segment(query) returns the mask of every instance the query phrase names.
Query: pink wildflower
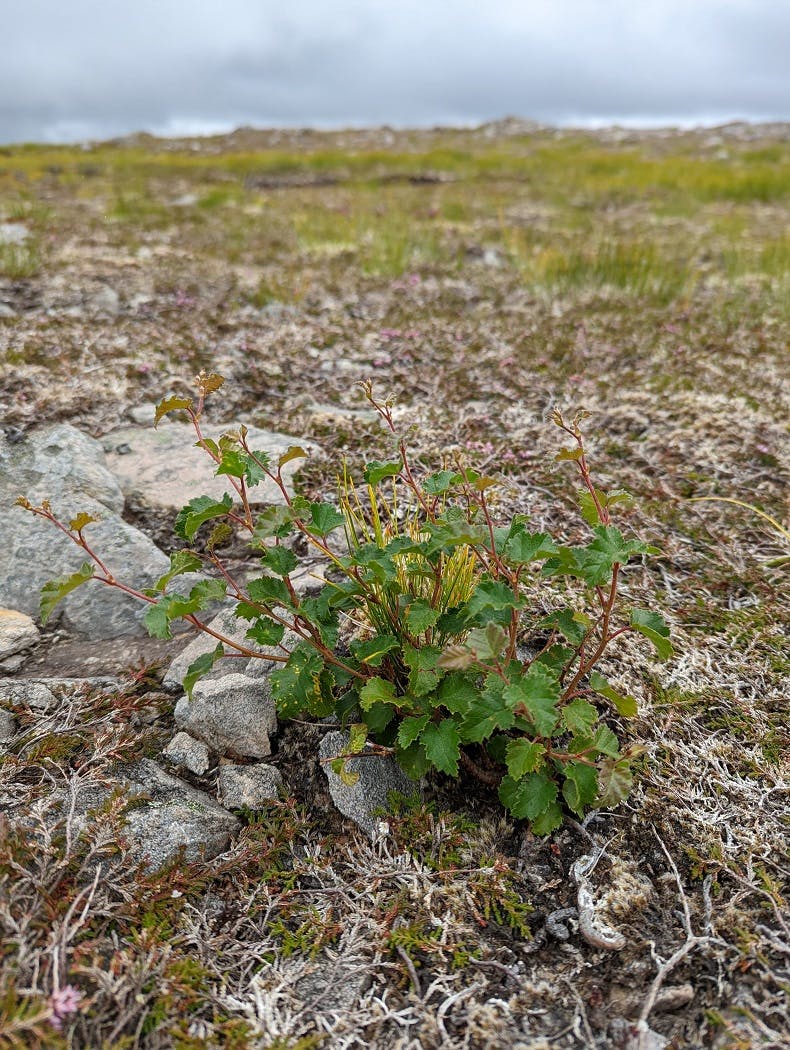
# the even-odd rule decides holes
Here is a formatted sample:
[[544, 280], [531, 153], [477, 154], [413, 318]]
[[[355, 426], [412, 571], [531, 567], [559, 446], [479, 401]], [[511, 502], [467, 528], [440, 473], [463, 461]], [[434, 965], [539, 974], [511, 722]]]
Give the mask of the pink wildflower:
[[49, 1004], [52, 1014], [49, 1020], [52, 1027], [59, 1031], [63, 1028], [63, 1020], [70, 1014], [77, 1012], [83, 996], [82, 992], [69, 984], [52, 993], [49, 999]]

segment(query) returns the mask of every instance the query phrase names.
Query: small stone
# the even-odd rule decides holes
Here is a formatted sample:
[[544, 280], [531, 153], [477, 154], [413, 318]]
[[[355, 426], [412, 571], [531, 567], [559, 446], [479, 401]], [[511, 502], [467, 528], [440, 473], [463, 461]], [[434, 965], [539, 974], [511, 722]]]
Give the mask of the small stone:
[[0, 745], [11, 743], [18, 730], [17, 720], [10, 712], [0, 709]]
[[173, 763], [178, 766], [182, 766], [198, 776], [203, 775], [210, 767], [209, 749], [203, 742], [195, 739], [185, 732], [181, 731], [175, 736], [162, 753]]
[[283, 786], [283, 778], [278, 769], [264, 762], [245, 766], [230, 764], [220, 765], [218, 776], [218, 789], [220, 804], [229, 809], [242, 809], [259, 810], [280, 797]]
[[277, 725], [275, 708], [266, 679], [254, 679], [242, 674], [232, 673], [211, 681], [200, 681], [194, 688], [191, 701], [183, 696], [177, 703], [174, 714], [176, 724], [221, 754], [230, 751], [245, 757], [264, 758], [271, 753], [269, 735], [276, 731]]
[[6, 659], [36, 644], [39, 639], [39, 632], [31, 617], [15, 610], [0, 607], [0, 659]]
[[353, 758], [345, 762], [348, 772], [360, 774], [356, 784], [348, 785], [330, 767], [331, 760], [344, 754], [348, 749], [349, 733], [342, 731], [332, 731], [325, 736], [321, 742], [319, 751], [323, 769], [328, 779], [330, 794], [337, 809], [345, 816], [352, 820], [372, 838], [378, 833], [381, 817], [373, 811], [389, 812], [389, 796], [393, 793], [410, 796], [417, 794], [419, 788], [406, 775], [392, 758], [388, 756]]
[[141, 794], [148, 799], [142, 806], [131, 808], [126, 815], [129, 836], [136, 855], [145, 859], [148, 867], [153, 870], [160, 868], [176, 857], [182, 848], [187, 861], [213, 857], [225, 849], [232, 834], [239, 829], [239, 822], [207, 794], [167, 773], [152, 760], [144, 759], [120, 770], [120, 779], [132, 794]]

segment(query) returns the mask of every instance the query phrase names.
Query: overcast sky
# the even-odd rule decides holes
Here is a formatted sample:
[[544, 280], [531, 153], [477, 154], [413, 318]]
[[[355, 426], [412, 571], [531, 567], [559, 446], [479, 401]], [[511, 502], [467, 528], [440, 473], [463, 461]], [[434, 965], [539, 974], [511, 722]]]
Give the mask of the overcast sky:
[[241, 124], [311, 126], [465, 124], [514, 115], [555, 123], [708, 123], [737, 119], [786, 119], [790, 118], [790, 0], [333, 0], [0, 0], [0, 141], [63, 141], [109, 137], [141, 129], [169, 135], [225, 130]]

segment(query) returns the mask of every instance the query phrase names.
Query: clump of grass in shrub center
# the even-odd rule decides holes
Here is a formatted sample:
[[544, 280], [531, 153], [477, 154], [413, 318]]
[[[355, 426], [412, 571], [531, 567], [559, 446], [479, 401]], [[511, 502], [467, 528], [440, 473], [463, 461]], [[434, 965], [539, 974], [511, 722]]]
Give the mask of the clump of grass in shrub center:
[[[557, 411], [553, 420], [570, 442], [557, 456], [579, 472], [581, 512], [592, 533], [587, 545], [565, 546], [545, 532], [531, 531], [525, 515], [502, 523], [494, 517], [487, 493], [497, 482], [458, 461], [430, 474], [418, 469], [396, 427], [390, 402], [375, 398], [370, 383], [363, 384], [365, 396], [393, 438], [392, 458], [368, 463], [360, 480], [342, 473], [337, 504], [289, 495], [282, 467], [307, 453], [294, 445], [276, 460], [250, 446], [246, 427], [213, 442], [202, 434], [201, 418], [206, 398], [222, 387], [222, 376], [200, 373], [197, 398], [169, 396], [157, 407], [155, 422], [174, 411], [187, 413], [201, 446], [233, 488], [236, 498], [197, 496], [177, 515], [175, 533], [189, 544], [201, 533], [201, 551], [181, 548], [170, 555], [171, 568], [151, 589], [139, 591], [114, 579], [84, 536], [90, 514], [62, 523], [47, 502], [36, 508], [20, 496], [22, 506], [63, 530], [88, 556], [78, 572], [49, 582], [42, 591], [41, 612], [44, 622], [64, 595], [91, 579], [126, 590], [150, 606], [144, 618], [151, 635], [168, 639], [172, 621], [182, 619], [216, 636], [217, 647], [191, 664], [184, 683], [187, 693], [228, 652], [272, 661], [271, 688], [281, 717], [336, 717], [349, 731], [348, 751], [333, 766], [348, 783], [355, 780], [345, 761], [363, 751], [393, 755], [413, 779], [435, 770], [454, 778], [463, 770], [497, 789], [502, 804], [516, 818], [528, 819], [533, 833], [548, 834], [563, 822], [563, 807], [580, 817], [591, 807], [612, 807], [628, 795], [638, 744], [623, 748], [614, 727], [637, 712], [634, 699], [620, 694], [595, 668], [611, 644], [627, 633], [641, 633], [663, 659], [672, 654], [668, 628], [658, 611], [626, 605], [618, 592], [622, 571], [630, 560], [658, 553], [656, 549], [621, 532], [612, 522], [613, 511], [630, 499], [625, 492], [599, 490], [591, 479], [579, 417], [569, 422]], [[263, 570], [244, 586], [225, 567], [219, 547], [235, 528], [243, 530]], [[313, 596], [299, 596], [292, 582], [304, 542], [331, 562], [333, 579]], [[236, 602], [235, 615], [249, 624], [246, 645], [211, 631], [199, 615], [213, 603], [228, 596]], [[278, 486], [284, 502], [253, 511], [249, 491], [266, 478]], [[207, 569], [212, 573], [185, 596], [167, 590], [177, 575]], [[551, 613], [536, 612], [525, 595], [543, 580]], [[343, 529], [348, 553], [340, 554], [328, 537]]]

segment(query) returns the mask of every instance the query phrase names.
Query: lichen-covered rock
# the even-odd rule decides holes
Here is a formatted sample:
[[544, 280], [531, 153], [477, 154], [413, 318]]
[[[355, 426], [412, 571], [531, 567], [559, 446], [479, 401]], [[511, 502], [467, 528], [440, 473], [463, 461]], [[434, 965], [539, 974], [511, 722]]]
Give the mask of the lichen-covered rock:
[[240, 827], [238, 820], [208, 795], [166, 772], [152, 760], [143, 759], [119, 771], [119, 779], [131, 795], [142, 801], [127, 812], [126, 817], [129, 838], [137, 855], [152, 869], [158, 869], [174, 859], [182, 851], [185, 860], [209, 859], [226, 849], [231, 837]]
[[0, 709], [0, 748], [9, 743], [14, 739], [18, 729], [16, 718], [8, 711]]
[[57, 698], [48, 685], [42, 682], [29, 680], [0, 679], [0, 702], [7, 706], [26, 706], [41, 711], [46, 711], [55, 707], [57, 703]]
[[229, 809], [248, 809], [255, 810], [263, 808], [280, 797], [283, 787], [283, 779], [279, 770], [273, 766], [263, 763], [256, 763], [248, 765], [222, 764], [218, 772], [218, 793], [221, 804]]
[[39, 836], [43, 824], [52, 828], [68, 820], [73, 835], [82, 835], [100, 819], [97, 815], [118, 792], [126, 805], [122, 814], [123, 834], [132, 858], [150, 870], [157, 870], [182, 856], [186, 862], [212, 858], [228, 846], [231, 836], [240, 829], [239, 821], [207, 794], [171, 775], [151, 759], [142, 759], [132, 763], [116, 766], [99, 780], [93, 780], [89, 776], [72, 778], [68, 788], [59, 785], [48, 797], [42, 797], [34, 807], [24, 806], [8, 808], [7, 817], [11, 823], [30, 829], [31, 834]]
[[349, 734], [340, 730], [328, 733], [321, 742], [319, 751], [323, 769], [327, 776], [330, 794], [337, 809], [345, 816], [352, 820], [370, 836], [375, 837], [382, 819], [376, 811], [388, 812], [390, 794], [395, 793], [409, 796], [418, 793], [418, 786], [412, 782], [390, 756], [351, 758], [346, 763], [346, 770], [359, 775], [359, 779], [352, 785], [344, 783], [340, 776], [331, 769], [330, 761], [342, 755], [348, 750]]
[[209, 749], [204, 742], [197, 740], [184, 731], [177, 733], [163, 751], [164, 756], [175, 765], [184, 767], [196, 775], [201, 776], [209, 769], [210, 763]]
[[266, 679], [254, 679], [242, 674], [233, 673], [214, 680], [198, 682], [193, 691], [191, 701], [185, 696], [178, 701], [174, 712], [176, 723], [185, 731], [207, 744], [211, 749], [220, 753], [233, 752], [244, 757], [263, 758], [272, 753], [269, 738], [276, 730], [277, 724], [275, 708]]

